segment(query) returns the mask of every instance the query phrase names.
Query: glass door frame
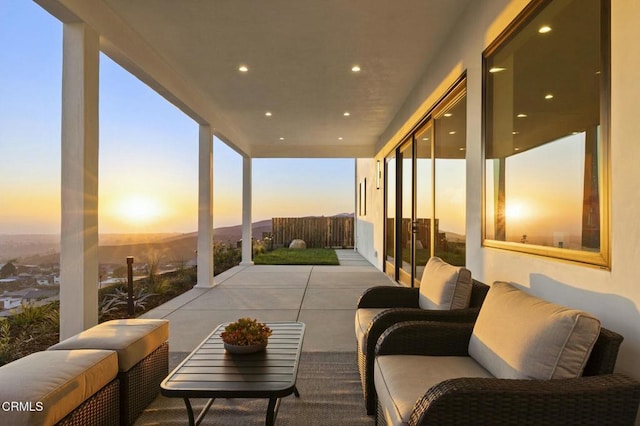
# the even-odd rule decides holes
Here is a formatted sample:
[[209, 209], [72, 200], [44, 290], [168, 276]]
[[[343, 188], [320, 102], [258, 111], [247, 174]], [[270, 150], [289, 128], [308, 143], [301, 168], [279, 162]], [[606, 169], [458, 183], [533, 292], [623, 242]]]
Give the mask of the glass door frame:
[[[435, 154], [437, 141], [435, 140], [436, 126], [436, 121], [444, 112], [448, 108], [458, 102], [461, 97], [466, 97], [466, 75], [463, 75], [430, 111], [416, 124], [402, 141], [385, 156], [385, 183], [384, 224], [383, 228], [385, 253], [384, 258], [384, 270], [391, 278], [400, 283], [412, 287], [420, 287], [420, 281], [416, 276], [416, 245], [417, 185], [417, 143], [416, 136], [425, 129], [430, 128], [430, 158], [431, 164], [430, 183], [431, 187], [429, 244], [430, 256], [434, 256], [436, 248], [435, 221], [436, 203], [436, 162]], [[411, 183], [412, 187], [411, 240], [411, 273], [409, 274], [402, 270], [402, 233], [403, 229], [402, 210], [402, 186], [403, 168], [401, 151], [411, 144], [412, 162]], [[387, 250], [387, 224], [388, 213], [387, 209], [388, 185], [388, 178], [387, 158], [395, 158], [395, 190], [394, 245], [393, 262], [389, 261]]]
[[[416, 151], [415, 142], [413, 134], [397, 147], [396, 158], [397, 180], [396, 203], [396, 218], [401, 219], [396, 221], [396, 256], [395, 256], [397, 275], [397, 279], [400, 283], [411, 287], [415, 286], [415, 266], [416, 228], [415, 218], [416, 214], [416, 170], [415, 155]], [[411, 199], [409, 205], [408, 224], [406, 221], [405, 203], [404, 196], [409, 195]], [[409, 173], [409, 182], [403, 181], [406, 176], [404, 168], [408, 164], [411, 169]], [[405, 152], [410, 152], [410, 162], [405, 162]], [[408, 262], [405, 263], [404, 256], [405, 250], [408, 250], [409, 256]], [[408, 183], [410, 186], [408, 193], [405, 190]], [[409, 270], [408, 273], [404, 266], [408, 263]], [[403, 237], [407, 235], [407, 240]]]

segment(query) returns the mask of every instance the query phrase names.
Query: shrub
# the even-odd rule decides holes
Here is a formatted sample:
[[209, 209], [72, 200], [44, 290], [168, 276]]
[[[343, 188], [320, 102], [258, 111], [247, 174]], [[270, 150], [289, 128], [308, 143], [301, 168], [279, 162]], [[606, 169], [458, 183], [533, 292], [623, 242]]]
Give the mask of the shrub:
[[9, 321], [3, 318], [0, 322], [0, 365], [3, 365], [9, 362], [12, 358], [12, 347], [10, 337], [10, 328]]
[[216, 242], [213, 247], [214, 251], [214, 275], [217, 275], [239, 264], [241, 260], [241, 252], [239, 249], [231, 247], [230, 245], [223, 243]]
[[51, 324], [54, 316], [57, 317], [59, 316], [56, 304], [52, 303], [37, 305], [31, 301], [27, 303], [22, 303], [20, 308], [14, 310], [15, 313], [10, 317], [10, 321], [18, 327], [27, 327], [40, 325], [41, 323]]
[[[100, 319], [104, 319], [108, 314], [116, 311], [120, 311], [123, 306], [128, 307], [128, 290], [123, 287], [114, 287], [114, 292], [105, 295], [100, 304], [100, 310], [99, 315]], [[151, 293], [143, 286], [139, 286], [133, 289], [133, 298], [134, 314], [136, 310], [145, 310], [148, 299], [156, 295], [155, 293]]]
[[261, 344], [266, 343], [272, 331], [266, 324], [259, 322], [255, 319], [247, 318], [241, 318], [237, 321], [229, 324], [225, 327], [225, 331], [221, 333], [221, 337], [224, 342], [228, 344], [242, 346]]

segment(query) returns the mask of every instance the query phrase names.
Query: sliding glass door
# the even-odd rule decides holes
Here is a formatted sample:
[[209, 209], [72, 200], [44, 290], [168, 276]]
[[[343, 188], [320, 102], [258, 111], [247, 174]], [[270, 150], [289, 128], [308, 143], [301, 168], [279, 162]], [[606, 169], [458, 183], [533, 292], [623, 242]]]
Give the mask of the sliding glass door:
[[432, 157], [433, 126], [431, 121], [429, 121], [417, 131], [415, 136], [416, 158], [414, 165], [416, 185], [415, 195], [416, 213], [414, 221], [416, 231], [415, 240], [415, 273], [414, 278], [417, 286], [419, 285], [426, 262], [432, 256], [433, 250], [432, 244], [433, 240], [432, 228], [433, 206], [433, 173], [434, 171]]
[[385, 252], [386, 256], [385, 271], [398, 282], [411, 287], [419, 286], [426, 263], [431, 256], [435, 255], [452, 264], [461, 266], [465, 263], [466, 133], [466, 98], [463, 83], [439, 105], [432, 112], [403, 142], [385, 158], [385, 218]]
[[414, 148], [413, 141], [410, 139], [403, 144], [399, 150], [398, 157], [401, 168], [399, 175], [400, 179], [400, 186], [399, 202], [401, 222], [398, 232], [400, 239], [398, 259], [401, 260], [399, 267], [399, 275], [398, 280], [405, 285], [411, 286], [414, 276], [415, 255], [414, 244], [415, 240], [414, 213], [414, 159], [413, 152]]

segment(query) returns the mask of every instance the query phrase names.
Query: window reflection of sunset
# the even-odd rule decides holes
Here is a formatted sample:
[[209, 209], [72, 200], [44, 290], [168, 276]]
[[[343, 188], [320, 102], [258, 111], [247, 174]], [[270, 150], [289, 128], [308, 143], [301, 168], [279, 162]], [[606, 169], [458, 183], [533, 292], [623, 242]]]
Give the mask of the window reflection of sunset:
[[[560, 233], [566, 235], [568, 240], [580, 239], [581, 232], [584, 176], [584, 134], [568, 136], [506, 158], [505, 212], [507, 241], [521, 242], [523, 235], [527, 235], [527, 241], [532, 244], [553, 245], [553, 236]], [[494, 231], [494, 196], [494, 164], [490, 160], [487, 164], [487, 232], [490, 236]]]
[[529, 218], [532, 214], [531, 210], [531, 206], [525, 202], [516, 200], [511, 200], [507, 202], [505, 210], [506, 218], [509, 223], [516, 221], [523, 220]]

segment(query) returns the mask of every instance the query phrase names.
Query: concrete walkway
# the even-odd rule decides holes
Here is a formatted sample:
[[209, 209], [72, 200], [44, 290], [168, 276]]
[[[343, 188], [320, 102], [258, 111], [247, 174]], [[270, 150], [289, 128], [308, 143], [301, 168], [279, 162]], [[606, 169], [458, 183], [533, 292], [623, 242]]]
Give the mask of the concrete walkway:
[[395, 285], [390, 279], [353, 250], [336, 250], [341, 266], [238, 266], [215, 277], [215, 287], [207, 289], [193, 289], [163, 305], [148, 312], [142, 317], [151, 318], [164, 318], [170, 321], [170, 352], [190, 352], [219, 324], [247, 316], [263, 321], [300, 321], [306, 323], [306, 330], [303, 351], [355, 351], [354, 323], [355, 307], [359, 296], [367, 287], [383, 285]]

